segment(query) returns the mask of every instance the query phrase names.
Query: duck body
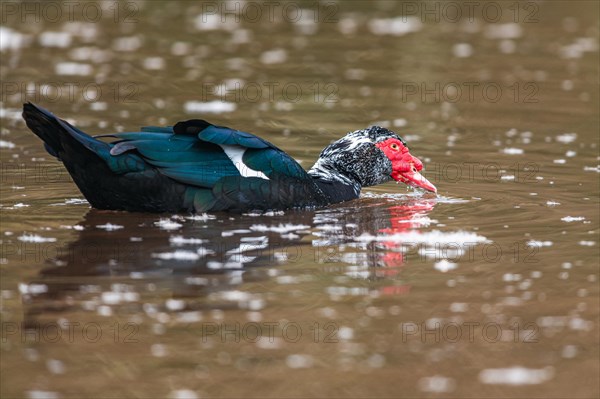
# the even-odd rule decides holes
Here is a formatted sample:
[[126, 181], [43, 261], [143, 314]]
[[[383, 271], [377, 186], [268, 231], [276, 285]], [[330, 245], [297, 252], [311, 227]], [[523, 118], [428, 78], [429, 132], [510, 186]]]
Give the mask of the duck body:
[[[40, 107], [27, 102], [23, 110], [23, 116], [28, 127], [44, 141], [47, 151], [63, 163], [82, 193], [93, 208], [142, 212], [169, 212], [260, 211], [299, 208], [314, 208], [357, 198], [362, 187], [382, 183], [394, 178], [394, 161], [376, 144], [401, 138], [389, 130], [377, 127], [351, 133], [327, 147], [313, 168], [307, 172], [290, 156], [269, 142], [254, 135], [196, 119], [180, 122], [171, 127], [146, 127], [137, 132], [126, 132], [92, 137]], [[110, 143], [99, 138], [112, 138]]]

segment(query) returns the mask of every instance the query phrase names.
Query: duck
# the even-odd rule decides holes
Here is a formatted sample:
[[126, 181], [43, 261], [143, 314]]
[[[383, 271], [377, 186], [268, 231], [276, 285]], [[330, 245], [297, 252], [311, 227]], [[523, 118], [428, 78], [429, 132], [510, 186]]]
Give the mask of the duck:
[[63, 163], [78, 188], [92, 207], [103, 210], [160, 213], [177, 213], [276, 211], [292, 209], [314, 209], [359, 198], [362, 188], [378, 185], [392, 180], [436, 194], [437, 188], [421, 174], [423, 163], [411, 154], [406, 143], [399, 135], [384, 127], [374, 126], [351, 132], [327, 146], [312, 167], [307, 171], [292, 157], [271, 143], [253, 134], [213, 124], [201, 119], [186, 120], [167, 127], [148, 126], [132, 132], [122, 132], [91, 136], [45, 109], [29, 102], [23, 105], [23, 118], [28, 128], [43, 141], [47, 152]]

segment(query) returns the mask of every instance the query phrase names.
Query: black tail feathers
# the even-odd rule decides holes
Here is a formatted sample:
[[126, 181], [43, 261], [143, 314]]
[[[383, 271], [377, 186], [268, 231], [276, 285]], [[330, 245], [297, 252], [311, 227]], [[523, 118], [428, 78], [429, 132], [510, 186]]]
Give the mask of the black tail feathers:
[[44, 141], [46, 150], [52, 155], [60, 159], [60, 154], [63, 150], [60, 135], [60, 131], [65, 129], [60, 124], [57, 118], [53, 114], [48, 111], [29, 102], [23, 105], [23, 113], [22, 115], [29, 129]]

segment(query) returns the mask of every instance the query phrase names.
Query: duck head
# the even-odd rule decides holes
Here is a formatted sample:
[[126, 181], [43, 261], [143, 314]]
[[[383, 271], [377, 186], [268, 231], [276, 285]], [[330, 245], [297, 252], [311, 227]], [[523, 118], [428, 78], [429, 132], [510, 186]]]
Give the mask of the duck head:
[[326, 147], [315, 164], [308, 173], [314, 178], [330, 181], [339, 181], [360, 188], [384, 183], [392, 179], [413, 187], [417, 187], [436, 193], [436, 187], [419, 173], [423, 168], [422, 162], [417, 158], [411, 155], [407, 146], [400, 136], [390, 130], [377, 126], [372, 127], [350, 133]]

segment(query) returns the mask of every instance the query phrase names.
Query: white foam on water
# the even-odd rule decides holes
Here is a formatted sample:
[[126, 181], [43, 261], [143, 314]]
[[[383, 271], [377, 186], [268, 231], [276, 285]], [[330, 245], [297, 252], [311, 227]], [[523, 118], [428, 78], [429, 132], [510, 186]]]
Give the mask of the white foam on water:
[[2, 140], [0, 140], [0, 148], [12, 149], [15, 148], [16, 145], [13, 143], [8, 141]]
[[16, 209], [25, 208], [30, 206], [29, 204], [21, 203], [15, 203], [13, 206], [9, 207], [4, 207], [0, 206], [0, 208], [7, 209]]
[[588, 171], [600, 173], [600, 165], [594, 167], [584, 166], [583, 170], [586, 171]]
[[466, 43], [458, 43], [453, 46], [452, 51], [453, 51], [453, 55], [458, 58], [466, 58], [471, 57], [474, 51], [473, 48], [470, 44]]
[[562, 58], [569, 59], [573, 59], [580, 58], [587, 52], [597, 52], [599, 47], [597, 38], [593, 37], [579, 37], [581, 38], [576, 38], [574, 42], [560, 48], [560, 54]]
[[444, 244], [469, 245], [475, 245], [481, 243], [487, 243], [491, 242], [486, 237], [470, 232], [463, 231], [445, 232], [437, 230], [432, 230], [434, 231], [421, 233], [416, 231], [411, 231], [389, 235], [373, 235], [366, 233], [356, 237], [356, 241], [369, 242], [375, 241], [398, 242], [408, 244], [425, 244], [430, 246]]
[[164, 357], [168, 355], [168, 350], [166, 346], [162, 344], [153, 344], [150, 349], [151, 350], [151, 354], [156, 357]]
[[51, 206], [56, 206], [75, 205], [89, 205], [89, 203], [87, 200], [78, 198], [70, 198], [72, 199], [67, 199], [62, 203], [55, 203], [49, 205]]
[[286, 365], [290, 368], [294, 369], [307, 368], [311, 368], [314, 363], [313, 357], [309, 355], [305, 354], [293, 354], [286, 357]]
[[443, 393], [452, 392], [455, 388], [456, 384], [454, 379], [438, 375], [433, 376], [421, 378], [418, 383], [419, 389], [424, 392], [439, 393]]
[[199, 399], [200, 397], [195, 391], [188, 389], [178, 389], [170, 392], [168, 396], [169, 399]]
[[219, 113], [232, 112], [236, 110], [237, 106], [235, 103], [216, 100], [214, 101], [205, 102], [193, 101], [189, 101], [184, 104], [184, 109], [186, 113]]
[[169, 239], [170, 243], [177, 246], [189, 244], [201, 244], [207, 241], [202, 239], [196, 238], [186, 238], [182, 236], [171, 236]]
[[523, 385], [534, 385], [541, 384], [550, 380], [554, 375], [554, 370], [552, 367], [548, 367], [541, 369], [532, 369], [518, 366], [508, 368], [484, 369], [479, 374], [479, 381], [485, 384]]
[[556, 136], [556, 141], [566, 144], [570, 143], [576, 140], [577, 138], [577, 134], [575, 133], [565, 133]]
[[284, 63], [288, 58], [286, 50], [280, 48], [276, 48], [278, 49], [274, 49], [266, 51], [261, 54], [260, 59], [261, 63], [266, 64], [277, 64]]
[[205, 221], [212, 220], [216, 219], [216, 216], [205, 213], [198, 215], [187, 216], [186, 219], [196, 221]]
[[597, 243], [594, 241], [587, 241], [583, 240], [578, 242], [578, 244], [581, 246], [593, 246]]
[[48, 359], [46, 362], [46, 366], [49, 372], [56, 375], [60, 374], [64, 374], [66, 370], [65, 365], [63, 362], [57, 359]]
[[93, 70], [92, 65], [83, 63], [69, 62], [60, 62], [55, 65], [55, 73], [58, 75], [86, 76], [92, 75]]
[[113, 45], [113, 49], [117, 51], [126, 52], [132, 52], [137, 50], [141, 47], [142, 43], [142, 39], [137, 36], [130, 36], [128, 37], [121, 37], [114, 40]]
[[84, 226], [78, 225], [61, 225], [60, 228], [65, 229], [80, 231], [82, 231], [86, 228]]
[[124, 228], [124, 226], [120, 225], [113, 224], [109, 223], [107, 223], [103, 225], [96, 225], [96, 228], [102, 229], [108, 231], [112, 231], [119, 230]]
[[0, 26], [0, 52], [4, 52], [8, 50], [17, 50], [21, 48], [25, 42], [25, 36], [22, 34], [10, 28]]
[[36, 284], [32, 283], [32, 284], [19, 283], [18, 289], [21, 294], [27, 294], [36, 295], [48, 292], [48, 286], [45, 284]]
[[22, 110], [13, 108], [6, 108], [2, 107], [2, 105], [0, 102], [0, 118], [6, 119], [17, 120], [22, 120]]
[[167, 218], [162, 218], [158, 221], [153, 224], [163, 230], [175, 230], [181, 228], [183, 225], [172, 220]]
[[49, 47], [66, 48], [70, 46], [72, 41], [72, 35], [68, 32], [64, 32], [44, 31], [39, 37], [39, 42], [41, 46], [45, 47]]
[[548, 246], [548, 247], [553, 245], [553, 242], [551, 241], [545, 241], [531, 240], [527, 242], [527, 246], [532, 247], [544, 247]]
[[39, 235], [35, 234], [26, 234], [26, 233], [16, 238], [20, 241], [24, 242], [37, 243], [56, 242], [57, 240], [56, 238], [52, 237], [43, 237]]
[[146, 70], [161, 70], [165, 68], [165, 63], [166, 65], [165, 59], [161, 57], [148, 57], [143, 60], [143, 65]]
[[572, 222], [583, 221], [585, 220], [585, 217], [577, 216], [578, 217], [571, 216], [567, 216], [562, 218], [561, 219], [561, 220], [568, 223]]
[[31, 390], [26, 392], [27, 396], [28, 399], [58, 399], [61, 397], [58, 393], [53, 391], [35, 390]]
[[522, 36], [523, 30], [519, 24], [515, 23], [506, 23], [502, 24], [487, 24], [484, 34], [486, 38], [493, 39], [516, 39]]
[[520, 155], [524, 153], [524, 150], [519, 148], [505, 148], [501, 151], [504, 153], [510, 155]]
[[573, 345], [566, 345], [562, 348], [561, 355], [564, 358], [569, 358], [567, 359], [573, 358], [577, 355], [578, 351], [577, 346]]
[[294, 231], [310, 229], [310, 226], [306, 225], [282, 224], [276, 225], [278, 226], [273, 225], [269, 226], [260, 224], [250, 226], [250, 230], [260, 232], [265, 232], [269, 231], [278, 233], [282, 234], [287, 233]]
[[134, 302], [139, 300], [139, 294], [135, 292], [128, 292], [110, 291], [106, 291], [102, 293], [101, 298], [102, 302], [107, 305], [114, 305], [119, 304], [123, 302]]
[[168, 298], [165, 303], [165, 307], [171, 311], [177, 311], [185, 309], [186, 303], [184, 300], [180, 300], [171, 298]]
[[222, 231], [221, 234], [222, 237], [230, 237], [236, 234], [244, 234], [252, 232], [250, 231], [252, 230], [244, 229], [233, 229], [235, 230], [230, 230]]
[[200, 247], [195, 250], [197, 251], [183, 250], [179, 249], [171, 252], [153, 253], [151, 257], [163, 260], [193, 261], [198, 260], [208, 255], [214, 254], [214, 251], [203, 247]]
[[270, 337], [260, 336], [256, 343], [256, 346], [261, 349], [271, 350], [274, 349], [279, 349], [283, 347], [285, 342], [282, 338], [274, 337]]
[[244, 291], [236, 290], [231, 290], [227, 291], [223, 291], [219, 293], [214, 294], [223, 300], [236, 301], [248, 301], [252, 299], [252, 295], [249, 293]]
[[467, 305], [469, 304], [465, 303], [453, 302], [455, 303], [451, 303], [449, 308], [451, 312], [465, 312], [467, 311], [469, 306]]
[[69, 205], [74, 204], [84, 204], [89, 205], [89, 203], [86, 199], [80, 198], [70, 198], [72, 199], [67, 199], [65, 200], [65, 204]]
[[418, 17], [412, 16], [401, 16], [403, 17], [389, 18], [379, 18], [371, 19], [368, 23], [368, 27], [371, 32], [376, 35], [384, 35], [401, 36], [421, 30], [423, 26], [423, 24]]
[[168, 396], [169, 399], [198, 399], [199, 397], [197, 393], [192, 390], [188, 389], [176, 389], [178, 390], [171, 391]]
[[434, 264], [435, 269], [444, 273], [453, 270], [457, 268], [457, 264], [449, 261], [445, 259], [439, 261]]

